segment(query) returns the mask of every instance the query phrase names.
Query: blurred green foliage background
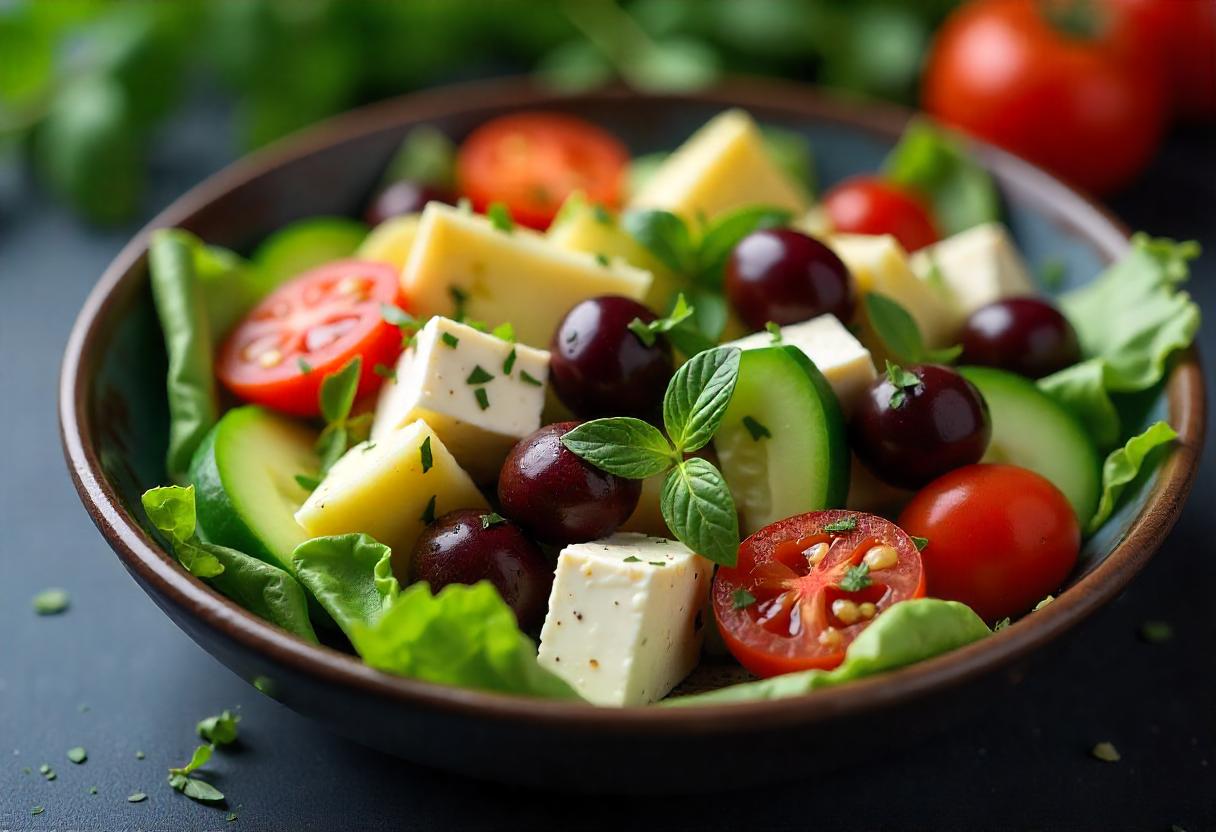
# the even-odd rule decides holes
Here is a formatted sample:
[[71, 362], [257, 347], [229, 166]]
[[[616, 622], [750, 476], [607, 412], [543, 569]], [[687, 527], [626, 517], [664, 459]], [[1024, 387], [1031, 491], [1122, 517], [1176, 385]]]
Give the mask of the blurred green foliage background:
[[559, 90], [575, 91], [619, 80], [644, 90], [683, 90], [711, 84], [724, 73], [764, 74], [823, 83], [853, 94], [911, 102], [919, 68], [933, 29], [954, 4], [953, 0], [611, 0], [95, 0], [0, 0], [0, 164], [33, 170], [46, 186], [93, 223], [121, 223], [138, 213], [147, 175], [147, 148], [159, 124], [193, 94], [218, 88], [233, 99], [242, 142], [252, 149], [348, 107], [446, 81], [524, 72]]

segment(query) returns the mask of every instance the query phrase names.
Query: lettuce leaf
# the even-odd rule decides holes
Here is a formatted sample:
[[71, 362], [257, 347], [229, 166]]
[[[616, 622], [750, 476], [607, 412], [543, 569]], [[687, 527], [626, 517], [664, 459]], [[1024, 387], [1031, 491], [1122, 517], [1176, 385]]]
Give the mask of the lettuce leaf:
[[250, 612], [312, 643], [317, 643], [317, 638], [308, 617], [307, 597], [299, 582], [285, 571], [239, 551], [202, 541], [197, 537], [194, 487], [168, 486], [150, 489], [142, 497], [142, 503], [153, 526], [167, 538], [171, 549], [179, 561], [192, 574], [205, 580], [226, 596]]
[[299, 545], [291, 555], [296, 569], [296, 577], [330, 615], [349, 638], [356, 625], [374, 626], [399, 595], [400, 587], [391, 570], [391, 550], [366, 534], [345, 534], [335, 536], [314, 538]]
[[354, 647], [368, 665], [387, 672], [435, 683], [521, 695], [569, 699], [578, 697], [566, 683], [537, 664], [535, 644], [519, 630], [514, 615], [490, 583], [484, 581], [474, 585], [450, 584], [434, 596], [424, 582], [405, 588], [373, 625], [354, 623], [349, 634]]
[[957, 602], [923, 598], [898, 603], [878, 617], [873, 624], [865, 629], [848, 648], [843, 663], [833, 670], [807, 670], [735, 685], [706, 693], [671, 699], [661, 704], [676, 707], [776, 699], [800, 695], [892, 670], [927, 659], [974, 642], [988, 635], [990, 630], [980, 617], [967, 606]]
[[1109, 448], [1118, 443], [1120, 432], [1120, 417], [1105, 383], [1106, 362], [1099, 358], [1086, 360], [1039, 380], [1038, 384], [1041, 389], [1080, 420], [1099, 449]]
[[1086, 532], [1092, 535], [1111, 515], [1119, 498], [1128, 485], [1138, 476], [1150, 452], [1176, 439], [1178, 435], [1172, 427], [1163, 421], [1158, 421], [1143, 432], [1127, 440], [1124, 446], [1111, 452], [1105, 461], [1102, 474], [1102, 490], [1098, 508], [1087, 525]]
[[920, 195], [929, 201], [941, 229], [946, 235], [954, 234], [985, 222], [996, 221], [1002, 217], [999, 196], [991, 175], [969, 155], [962, 138], [926, 119], [917, 119], [909, 123], [900, 141], [887, 157], [882, 171], [888, 180]]

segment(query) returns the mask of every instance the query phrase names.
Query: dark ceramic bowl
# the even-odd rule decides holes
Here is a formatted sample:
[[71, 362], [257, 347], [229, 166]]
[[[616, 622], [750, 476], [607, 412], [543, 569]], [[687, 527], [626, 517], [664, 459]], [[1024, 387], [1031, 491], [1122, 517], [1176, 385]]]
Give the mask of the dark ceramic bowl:
[[[145, 248], [150, 228], [179, 225], [211, 242], [244, 250], [284, 223], [314, 214], [358, 214], [402, 136], [417, 123], [433, 123], [457, 139], [488, 118], [521, 107], [569, 111], [603, 124], [640, 152], [672, 147], [713, 114], [728, 106], [747, 107], [760, 121], [802, 131], [812, 139], [823, 184], [875, 168], [898, 135], [909, 114], [837, 102], [805, 87], [738, 81], [706, 94], [646, 97], [616, 90], [576, 97], [553, 97], [514, 80], [434, 90], [351, 113], [237, 163], [175, 201], [122, 251], [91, 293], [72, 332], [61, 374], [61, 429], [68, 465], [84, 505], [124, 565], [173, 621], [233, 671], [337, 733], [419, 763], [485, 778], [562, 788], [649, 791], [707, 789], [841, 766], [959, 718], [1028, 668], [1026, 659], [1117, 594], [1161, 544], [1181, 509], [1197, 467], [1204, 423], [1204, 383], [1194, 351], [1181, 357], [1147, 416], [1168, 418], [1182, 438], [1098, 536], [1086, 543], [1081, 566], [1054, 603], [977, 644], [905, 669], [801, 698], [690, 709], [606, 709], [456, 689], [385, 675], [338, 651], [304, 643], [249, 614], [182, 570], [146, 531], [139, 500], [142, 490], [162, 483], [167, 421], [164, 391], [165, 357], [148, 290]], [[1088, 280], [1127, 247], [1127, 231], [1102, 209], [1036, 168], [988, 146], [975, 151], [1002, 186], [1009, 225], [1032, 265], [1062, 257], [1073, 285]], [[727, 747], [747, 754], [747, 766], [709, 767], [695, 764]]]

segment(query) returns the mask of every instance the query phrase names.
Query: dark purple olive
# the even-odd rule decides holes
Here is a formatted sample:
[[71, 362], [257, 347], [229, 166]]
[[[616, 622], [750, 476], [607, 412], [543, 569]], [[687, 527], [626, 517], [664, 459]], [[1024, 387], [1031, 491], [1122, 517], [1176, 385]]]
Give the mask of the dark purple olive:
[[1035, 298], [1023, 297], [1000, 300], [986, 305], [973, 312], [967, 320], [962, 333], [962, 363], [1000, 368], [1035, 379], [1041, 378], [1079, 362], [1081, 355], [1077, 334], [1067, 319], [1051, 303]]
[[671, 347], [663, 337], [656, 337], [650, 345], [628, 328], [635, 318], [647, 323], [657, 318], [647, 307], [631, 299], [617, 296], [604, 296], [583, 301], [570, 310], [556, 330], [550, 346], [550, 382], [561, 401], [577, 416], [588, 419], [604, 416], [632, 416], [646, 419], [656, 417], [674, 368]]
[[503, 513], [541, 542], [557, 545], [589, 541], [609, 535], [628, 519], [636, 507], [641, 493], [641, 481], [626, 479], [604, 472], [578, 457], [561, 444], [560, 437], [580, 423], [572, 421], [548, 425], [517, 443], [509, 454], [500, 472], [498, 494]]
[[855, 304], [855, 290], [849, 270], [834, 252], [818, 240], [791, 229], [769, 229], [753, 232], [739, 242], [728, 259], [725, 271], [725, 282], [728, 298], [741, 319], [754, 330], [759, 330], [771, 321], [781, 325], [797, 323], [829, 312], [845, 323], [851, 319]]
[[420, 212], [429, 201], [437, 201], [451, 204], [453, 200], [451, 194], [438, 188], [411, 180], [398, 180], [386, 186], [376, 194], [365, 213], [365, 220], [371, 226], [375, 226], [392, 217]]
[[426, 528], [415, 545], [412, 562], [413, 580], [426, 581], [434, 593], [451, 583], [472, 584], [488, 579], [514, 612], [521, 627], [527, 629], [539, 625], [545, 613], [554, 570], [540, 550], [516, 525], [488, 511], [465, 509], [446, 514]]
[[902, 368], [891, 366], [887, 373], [874, 381], [856, 408], [850, 424], [851, 443], [856, 454], [873, 473], [889, 484], [906, 488], [918, 488], [950, 470], [980, 461], [991, 437], [991, 421], [987, 405], [979, 391], [956, 371], [944, 366], [930, 364]]

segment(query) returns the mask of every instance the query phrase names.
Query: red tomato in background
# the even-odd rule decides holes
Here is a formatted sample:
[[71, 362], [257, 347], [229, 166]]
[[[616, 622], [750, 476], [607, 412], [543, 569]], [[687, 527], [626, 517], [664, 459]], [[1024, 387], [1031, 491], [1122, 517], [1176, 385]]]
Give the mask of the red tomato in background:
[[1113, 9], [1121, 37], [1132, 43], [1156, 50], [1163, 67], [1175, 108], [1181, 114], [1191, 118], [1216, 119], [1216, 0], [1104, 0]]
[[391, 366], [400, 351], [402, 338], [398, 328], [382, 319], [381, 305], [399, 302], [398, 271], [389, 265], [371, 261], [341, 260], [312, 269], [280, 286], [256, 305], [234, 329], [220, 349], [215, 372], [222, 383], [238, 397], [290, 414], [309, 417], [319, 415], [319, 388], [324, 377], [340, 369], [355, 356], [363, 357], [357, 396], [371, 392], [383, 381], [374, 371], [376, 364]]
[[1130, 47], [1115, 26], [1094, 25], [1098, 32], [1089, 36], [1065, 32], [1044, 15], [1050, 5], [1031, 0], [975, 0], [955, 10], [938, 32], [924, 73], [922, 91], [923, 106], [943, 121], [960, 127], [1043, 166], [1076, 185], [1099, 194], [1109, 192], [1128, 183], [1152, 156], [1161, 138], [1167, 109], [1157, 57], [1152, 50]]
[[458, 152], [456, 170], [458, 190], [470, 199], [475, 210], [484, 212], [493, 202], [505, 203], [517, 223], [539, 229], [547, 227], [568, 195], [579, 190], [591, 201], [612, 209], [619, 208], [629, 155], [624, 145], [609, 133], [587, 121], [564, 114], [541, 112], [523, 112], [496, 118], [481, 125], [466, 138]]
[[907, 251], [911, 252], [938, 241], [940, 237], [930, 209], [920, 198], [876, 176], [857, 176], [836, 185], [824, 196], [824, 204], [836, 232], [872, 235], [889, 234], [895, 236]]
[[[712, 602], [724, 643], [736, 659], [752, 673], [764, 677], [810, 668], [833, 668], [842, 662], [848, 644], [878, 615], [897, 602], [923, 596], [925, 586], [920, 554], [912, 540], [894, 524], [875, 515], [843, 510], [806, 513], [779, 521], [753, 534], [741, 543], [735, 568], [719, 567], [713, 583]], [[875, 565], [866, 572], [867, 585], [855, 590], [840, 586], [850, 568], [873, 561]], [[848, 527], [835, 532], [824, 528], [834, 523]]]
[[909, 534], [929, 539], [921, 554], [929, 596], [963, 602], [989, 622], [1025, 612], [1061, 585], [1077, 563], [1081, 538], [1078, 520], [1066, 497], [1050, 481], [1031, 471], [1008, 465], [980, 464], [958, 468], [927, 485], [912, 498], [899, 517], [899, 525]]

